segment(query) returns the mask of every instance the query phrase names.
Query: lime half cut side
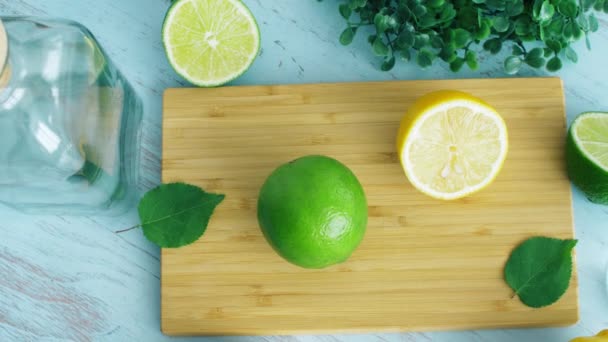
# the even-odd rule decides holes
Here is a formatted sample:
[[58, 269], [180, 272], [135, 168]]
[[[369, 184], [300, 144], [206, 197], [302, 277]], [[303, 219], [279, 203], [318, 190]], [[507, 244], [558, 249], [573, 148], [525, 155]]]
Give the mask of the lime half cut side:
[[578, 116], [573, 123], [569, 131], [567, 143], [567, 153], [568, 175], [575, 185], [579, 187], [592, 202], [603, 204], [608, 204], [608, 113], [598, 112], [587, 112]]
[[168, 11], [163, 26], [163, 41], [169, 62], [178, 74], [197, 86], [208, 87], [220, 86], [235, 79], [244, 73], [251, 65], [257, 56], [260, 48], [260, 36], [258, 26], [253, 16], [247, 7], [239, 0], [177, 0]]

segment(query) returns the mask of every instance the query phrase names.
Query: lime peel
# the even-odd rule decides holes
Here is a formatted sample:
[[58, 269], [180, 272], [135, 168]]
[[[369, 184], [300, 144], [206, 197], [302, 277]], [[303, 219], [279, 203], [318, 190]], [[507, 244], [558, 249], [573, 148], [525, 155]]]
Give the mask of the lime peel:
[[368, 208], [364, 190], [356, 176], [348, 167], [336, 160], [326, 156], [313, 155], [300, 158], [280, 166], [268, 177], [261, 189], [258, 202], [258, 218], [260, 227], [267, 241], [280, 256], [292, 264], [305, 268], [319, 269], [345, 262], [359, 246], [365, 234], [368, 220]]

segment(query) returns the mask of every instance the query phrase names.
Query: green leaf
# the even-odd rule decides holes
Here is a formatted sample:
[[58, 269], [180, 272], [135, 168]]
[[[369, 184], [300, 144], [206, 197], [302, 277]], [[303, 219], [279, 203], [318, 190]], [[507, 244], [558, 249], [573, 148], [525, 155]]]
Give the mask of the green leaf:
[[505, 32], [509, 29], [510, 24], [509, 22], [509, 18], [505, 17], [495, 17], [493, 21], [493, 26], [496, 31], [500, 33]]
[[563, 34], [566, 39], [572, 39], [574, 36], [574, 28], [573, 24], [575, 25], [577, 24], [571, 23], [566, 23], [564, 27]]
[[502, 48], [502, 41], [498, 38], [494, 38], [488, 40], [484, 43], [483, 48], [493, 54], [497, 54]]
[[544, 41], [548, 39], [547, 36], [547, 30], [546, 26], [542, 26], [542, 24], [539, 28], [539, 35], [540, 41]]
[[418, 4], [420, 5], [415, 6], [413, 10], [414, 15], [417, 17], [421, 17], [427, 14], [427, 9], [425, 6]]
[[444, 44], [444, 42], [439, 35], [434, 35], [430, 37], [430, 43], [433, 48], [439, 49], [443, 48]]
[[415, 40], [413, 46], [414, 48], [419, 49], [420, 49], [428, 45], [429, 45], [430, 39], [429, 35], [427, 34], [419, 34], [415, 36]]
[[458, 72], [463, 66], [465, 62], [466, 61], [462, 58], [455, 58], [450, 64], [450, 70], [453, 72]]
[[387, 71], [391, 70], [395, 66], [395, 62], [396, 60], [394, 56], [392, 57], [387, 59], [382, 63], [381, 68], [382, 71]]
[[576, 17], [578, 14], [578, 8], [577, 4], [569, 0], [563, 0], [559, 3], [558, 8], [558, 12], [564, 15], [565, 16], [572, 18]]
[[551, 35], [556, 36], [560, 36], [561, 38], [563, 31], [565, 22], [561, 19], [557, 19], [552, 21], [546, 29], [548, 30]]
[[479, 23], [477, 18], [478, 14], [477, 10], [473, 7], [464, 5], [458, 5], [458, 0], [454, 1], [454, 2], [459, 10], [457, 21], [458, 25], [455, 27], [460, 27], [469, 30], [474, 28]]
[[465, 58], [466, 62], [470, 69], [473, 70], [477, 70], [478, 68], [477, 54], [473, 51], [468, 50], [465, 56]]
[[589, 31], [590, 27], [590, 24], [588, 18], [583, 15], [581, 15], [577, 17], [576, 22], [582, 31]]
[[378, 13], [374, 18], [374, 23], [376, 27], [377, 33], [380, 34], [384, 33], [387, 29], [389, 29], [391, 25], [390, 22], [391, 17], [389, 16]]
[[545, 22], [553, 18], [553, 17], [555, 13], [555, 9], [553, 5], [551, 4], [549, 0], [545, 0], [542, 4], [539, 15], [538, 20], [541, 22]]
[[526, 17], [520, 17], [515, 23], [515, 33], [519, 36], [523, 36], [529, 33], [530, 31], [531, 25], [529, 19]]
[[424, 16], [419, 22], [419, 26], [422, 28], [428, 28], [434, 26], [436, 23], [437, 22], [434, 17], [430, 16]]
[[374, 13], [370, 8], [365, 7], [363, 8], [358, 9], [359, 13], [358, 11], [361, 20], [367, 22], [371, 20], [375, 14]]
[[541, 9], [544, 2], [544, 0], [535, 0], [533, 6], [533, 17], [535, 20], [539, 20], [540, 18]]
[[518, 45], [513, 45], [512, 50], [512, 54], [516, 56], [519, 56], [524, 55], [524, 52], [522, 48]]
[[399, 26], [398, 17], [395, 13], [394, 15], [389, 16], [387, 20], [387, 23], [390, 29], [394, 29], [398, 27]]
[[491, 32], [491, 23], [487, 22], [484, 21], [479, 29], [475, 32], [474, 37], [476, 39], [481, 41], [486, 39], [490, 36]]
[[347, 45], [351, 44], [353, 40], [356, 33], [356, 28], [348, 27], [350, 28], [345, 29], [340, 36], [339, 40], [342, 45]]
[[545, 60], [543, 57], [533, 58], [526, 57], [524, 60], [525, 63], [534, 68], [540, 68], [545, 65]]
[[465, 46], [469, 41], [471, 37], [470, 33], [466, 30], [459, 28], [454, 30], [453, 29], [454, 35], [454, 42], [457, 48], [461, 48]]
[[496, 10], [504, 11], [505, 10], [507, 1], [503, 0], [486, 0], [486, 3], [489, 8]]
[[548, 71], [553, 72], [555, 72], [561, 69], [562, 67], [562, 62], [560, 58], [556, 56], [556, 57], [551, 58], [547, 63], [546, 67]]
[[433, 8], [438, 8], [444, 5], [445, 4], [445, 0], [428, 0], [427, 3], [427, 5]]
[[443, 22], [450, 22], [455, 18], [457, 14], [456, 11], [451, 3], [447, 3], [446, 6], [444, 6], [442, 11], [440, 15], [440, 20]]
[[404, 30], [399, 36], [397, 42], [398, 46], [407, 46], [409, 47], [414, 45], [415, 41], [415, 36], [413, 32], [406, 30]]
[[578, 56], [575, 50], [569, 46], [564, 49], [566, 58], [575, 63], [578, 62]]
[[518, 73], [521, 68], [522, 64], [522, 60], [520, 57], [516, 56], [510, 56], [505, 60], [504, 65], [505, 72], [512, 75]]
[[377, 56], [381, 56], [383, 57], [388, 55], [389, 53], [389, 48], [380, 37], [377, 37], [373, 44], [373, 51]]
[[573, 41], [575, 41], [579, 40], [582, 36], [584, 32], [583, 31], [575, 22], [571, 22], [571, 24], [573, 28]]
[[442, 60], [448, 63], [452, 62], [456, 57], [457, 57], [455, 48], [451, 45], [446, 45], [448, 46], [444, 46], [442, 50], [440, 51], [439, 56]]
[[583, 7], [583, 12], [586, 12], [591, 9], [593, 5], [595, 2], [595, 0], [581, 0], [581, 3]]
[[572, 251], [577, 243], [577, 240], [564, 240], [542, 237], [535, 237], [527, 240], [515, 248], [507, 262], [504, 271], [505, 281], [525, 305], [534, 308], [541, 308], [557, 302], [565, 293], [569, 286], [572, 273]]
[[549, 40], [545, 42], [546, 46], [552, 50], [556, 53], [558, 53], [561, 51], [562, 47], [560, 42], [555, 40]]
[[147, 239], [163, 248], [176, 248], [192, 244], [202, 236], [216, 207], [224, 200], [224, 195], [208, 193], [198, 187], [182, 183], [173, 183], [159, 186], [145, 194], [139, 204], [138, 209], [142, 230]]
[[349, 0], [349, 5], [351, 9], [355, 10], [355, 9], [364, 7], [367, 3], [367, 0]]
[[[526, 34], [528, 35], [522, 36], [517, 37], [523, 42], [536, 42], [537, 40], [536, 36], [530, 33]], [[531, 28], [531, 30], [536, 30], [536, 28]]]
[[409, 48], [400, 51], [400, 59], [407, 62], [408, 61], [410, 61], [411, 57], [411, 53]]
[[524, 4], [522, 0], [516, 0], [511, 6], [507, 8], [506, 12], [508, 16], [513, 17], [517, 16], [523, 13], [525, 8], [524, 9]]
[[417, 56], [417, 63], [420, 67], [425, 68], [431, 66], [434, 58], [434, 54], [431, 51], [424, 49], [420, 51], [419, 52]]
[[352, 14], [352, 10], [348, 4], [341, 4], [339, 7], [339, 11], [341, 15], [343, 18], [348, 20]]
[[598, 31], [599, 27], [599, 24], [597, 19], [594, 14], [591, 14], [588, 19], [589, 25], [589, 31], [594, 32]]
[[543, 49], [541, 48], [535, 48], [531, 50], [530, 50], [527, 55], [526, 58], [537, 59], [537, 58], [541, 58], [543, 55]]

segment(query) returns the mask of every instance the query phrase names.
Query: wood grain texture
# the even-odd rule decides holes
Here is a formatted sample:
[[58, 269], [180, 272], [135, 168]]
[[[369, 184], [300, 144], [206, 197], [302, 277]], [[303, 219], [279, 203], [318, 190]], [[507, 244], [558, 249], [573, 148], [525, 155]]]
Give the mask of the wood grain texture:
[[[576, 280], [561, 302], [543, 310], [531, 310], [509, 296], [513, 293], [503, 281], [502, 270], [511, 250], [524, 239], [536, 235], [573, 238], [571, 192], [564, 170], [565, 113], [561, 80], [556, 78], [538, 79], [429, 81], [327, 84], [288, 86], [233, 87], [218, 89], [169, 89], [164, 96], [163, 181], [183, 181], [197, 184], [209, 191], [225, 193], [227, 197], [214, 216], [205, 237], [189, 248], [162, 251], [161, 317], [163, 331], [168, 334], [253, 335], [367, 331], [406, 331], [563, 325], [574, 324], [578, 319]], [[359, 177], [368, 197], [370, 220], [364, 242], [348, 262], [325, 270], [302, 270], [283, 261], [266, 243], [256, 221], [256, 200], [264, 180], [278, 165], [309, 154], [324, 154], [342, 161]], [[395, 152], [395, 137], [402, 114], [417, 97], [439, 89], [462, 89], [486, 100], [504, 116], [510, 132], [510, 152], [502, 173], [489, 189], [471, 197], [453, 202], [436, 201], [414, 190], [407, 182]]]

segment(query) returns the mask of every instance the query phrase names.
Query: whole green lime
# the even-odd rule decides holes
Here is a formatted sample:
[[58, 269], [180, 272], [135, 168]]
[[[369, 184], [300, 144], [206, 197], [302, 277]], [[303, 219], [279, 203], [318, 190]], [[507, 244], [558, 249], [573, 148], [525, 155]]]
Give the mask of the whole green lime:
[[267, 179], [261, 190], [258, 203], [258, 218], [260, 226], [267, 240], [277, 253], [291, 263], [306, 268], [323, 268], [346, 261], [359, 245], [364, 236], [368, 217], [366, 197], [362, 186], [351, 170], [337, 160], [323, 156], [306, 156], [283, 165], [276, 169]]

